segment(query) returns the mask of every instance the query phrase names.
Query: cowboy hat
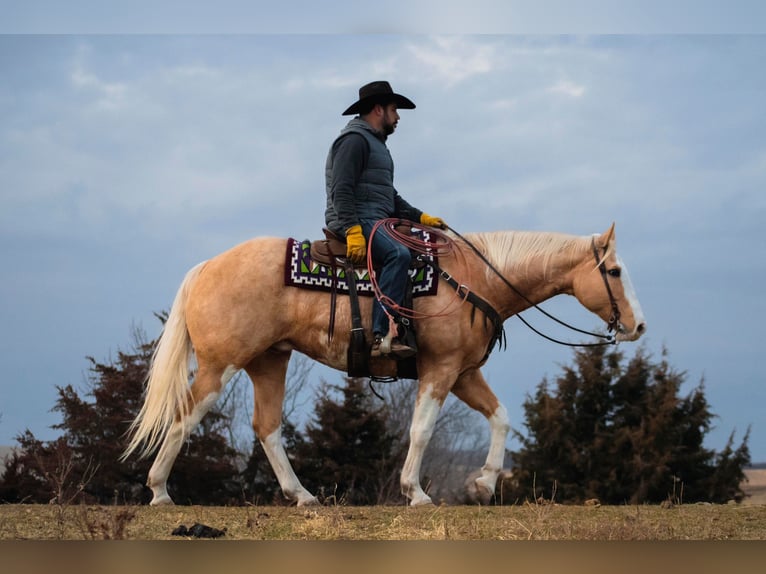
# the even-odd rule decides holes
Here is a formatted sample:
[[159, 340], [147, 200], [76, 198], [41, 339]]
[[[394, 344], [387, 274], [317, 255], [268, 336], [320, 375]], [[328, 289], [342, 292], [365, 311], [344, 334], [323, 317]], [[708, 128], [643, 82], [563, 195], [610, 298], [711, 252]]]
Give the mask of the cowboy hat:
[[362, 86], [359, 90], [359, 100], [353, 104], [341, 114], [344, 115], [351, 115], [358, 114], [363, 109], [365, 104], [372, 102], [395, 102], [400, 109], [414, 109], [416, 106], [411, 100], [399, 94], [394, 93], [388, 81], [375, 81]]

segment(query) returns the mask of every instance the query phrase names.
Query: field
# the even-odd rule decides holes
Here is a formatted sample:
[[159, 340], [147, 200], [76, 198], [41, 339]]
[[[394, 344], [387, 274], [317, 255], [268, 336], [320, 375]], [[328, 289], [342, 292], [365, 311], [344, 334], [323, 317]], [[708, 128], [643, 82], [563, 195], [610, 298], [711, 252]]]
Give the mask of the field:
[[766, 540], [766, 505], [684, 505], [667, 508], [656, 506], [565, 506], [553, 504], [539, 504], [516, 507], [431, 507], [414, 509], [402, 506], [366, 507], [329, 506], [306, 509], [283, 507], [201, 507], [197, 506], [156, 508], [146, 507], [106, 507], [23, 505], [0, 506], [0, 539], [13, 540], [110, 539], [155, 540], [180, 539], [171, 532], [181, 525], [188, 527], [200, 523], [225, 532], [225, 540], [579, 540], [583, 541], [628, 540]]
[[320, 507], [309, 509], [278, 507], [108, 507], [21, 505], [0, 506], [0, 539], [26, 540], [95, 539], [167, 540], [180, 538], [171, 534], [178, 526], [199, 523], [225, 531], [225, 540], [580, 540], [591, 541], [614, 540], [766, 540], [766, 507], [758, 505], [684, 505], [667, 508], [656, 506], [563, 506], [551, 504], [514, 507], [438, 507], [414, 508], [389, 506], [379, 507]]
[[749, 470], [747, 490], [751, 495], [744, 504], [715, 505], [703, 504], [624, 506], [569, 506], [549, 502], [505, 507], [442, 506], [415, 508], [403, 506], [360, 507], [332, 506], [304, 508], [267, 506], [221, 507], [182, 506], [162, 507], [23, 505], [0, 505], [0, 540], [101, 540], [105, 539], [164, 540], [187, 538], [171, 534], [178, 527], [199, 523], [225, 532], [222, 538], [228, 540], [577, 540], [581, 541], [644, 540], [766, 540], [766, 470]]

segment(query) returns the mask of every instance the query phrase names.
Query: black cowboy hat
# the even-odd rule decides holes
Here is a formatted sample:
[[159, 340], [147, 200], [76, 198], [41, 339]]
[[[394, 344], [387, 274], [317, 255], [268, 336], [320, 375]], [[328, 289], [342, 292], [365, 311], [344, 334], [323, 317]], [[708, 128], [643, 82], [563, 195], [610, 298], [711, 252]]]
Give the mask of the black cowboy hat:
[[353, 104], [341, 114], [344, 115], [351, 115], [360, 113], [366, 103], [373, 102], [377, 103], [382, 102], [395, 102], [400, 109], [414, 109], [416, 106], [411, 100], [399, 94], [394, 93], [388, 81], [375, 81], [362, 86], [359, 90], [359, 100]]

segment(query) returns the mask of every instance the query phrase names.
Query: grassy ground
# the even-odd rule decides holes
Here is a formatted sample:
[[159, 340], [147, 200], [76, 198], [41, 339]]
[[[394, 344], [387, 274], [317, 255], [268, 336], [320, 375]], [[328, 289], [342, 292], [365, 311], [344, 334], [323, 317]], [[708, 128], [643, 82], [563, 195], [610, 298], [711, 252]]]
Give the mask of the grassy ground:
[[302, 509], [292, 507], [252, 506], [224, 508], [192, 506], [160, 507], [21, 505], [0, 505], [0, 540], [99, 540], [106, 539], [159, 540], [180, 539], [170, 533], [177, 527], [200, 523], [225, 531], [225, 540], [577, 540], [582, 541], [635, 540], [766, 540], [766, 470], [747, 470], [748, 481], [743, 488], [750, 496], [741, 505], [611, 506], [570, 506], [547, 503], [500, 507], [447, 506], [416, 508], [401, 506], [366, 507], [331, 506]]
[[200, 523], [226, 531], [225, 540], [590, 540], [766, 540], [766, 505], [684, 505], [667, 508], [656, 506], [564, 506], [552, 504], [540, 504], [514, 507], [441, 507], [413, 508], [393, 506], [383, 507], [320, 507], [308, 509], [281, 507], [105, 507], [25, 505], [0, 505], [0, 539], [13, 540], [110, 539], [152, 540], [177, 539], [170, 533], [179, 525], [191, 526]]

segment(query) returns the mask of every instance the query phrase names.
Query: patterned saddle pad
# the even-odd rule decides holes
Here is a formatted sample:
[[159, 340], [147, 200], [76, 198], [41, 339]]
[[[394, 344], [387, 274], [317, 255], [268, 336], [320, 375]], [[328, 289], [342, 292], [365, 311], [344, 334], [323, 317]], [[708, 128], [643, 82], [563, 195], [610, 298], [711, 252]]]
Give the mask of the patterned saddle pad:
[[[299, 241], [290, 237], [287, 243], [284, 280], [285, 285], [321, 291], [331, 292], [333, 288], [333, 269], [326, 265], [315, 262], [311, 257], [310, 250], [311, 242], [307, 240]], [[411, 268], [409, 272], [413, 285], [413, 297], [422, 296], [437, 295], [438, 278], [432, 266], [425, 265], [418, 268]], [[360, 296], [373, 296], [374, 293], [367, 268], [355, 271], [355, 276], [357, 291]], [[348, 293], [348, 284], [346, 280], [346, 271], [341, 265], [334, 269], [337, 276], [337, 283], [336, 288], [338, 293]]]

